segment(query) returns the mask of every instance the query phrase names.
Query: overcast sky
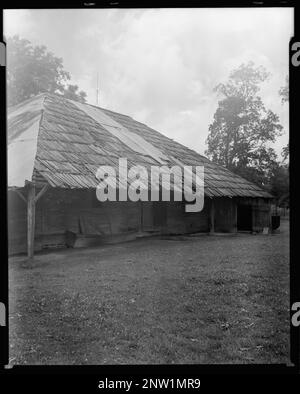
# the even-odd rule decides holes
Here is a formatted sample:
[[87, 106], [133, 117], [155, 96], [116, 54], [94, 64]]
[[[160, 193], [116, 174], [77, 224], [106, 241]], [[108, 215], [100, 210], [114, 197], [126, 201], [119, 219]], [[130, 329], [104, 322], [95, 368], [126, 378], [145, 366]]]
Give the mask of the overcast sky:
[[288, 104], [282, 105], [278, 91], [284, 84], [288, 69], [288, 44], [293, 32], [293, 10], [289, 8], [250, 8], [237, 9], [163, 9], [129, 10], [9, 10], [4, 13], [4, 27], [5, 35], [19, 35], [30, 40], [34, 44], [45, 44], [55, 55], [63, 58], [65, 69], [72, 74], [72, 82], [88, 93], [88, 103], [96, 104], [96, 83], [98, 71], [100, 84], [99, 106], [129, 115], [170, 137], [201, 153], [206, 149], [205, 143], [208, 133], [208, 129], [220, 98], [212, 91], [215, 85], [227, 79], [230, 71], [242, 63], [251, 60], [257, 65], [264, 65], [271, 74], [271, 78], [262, 87], [261, 95], [266, 106], [278, 114], [286, 134], [279, 138], [275, 145], [275, 150], [279, 153], [288, 140]]

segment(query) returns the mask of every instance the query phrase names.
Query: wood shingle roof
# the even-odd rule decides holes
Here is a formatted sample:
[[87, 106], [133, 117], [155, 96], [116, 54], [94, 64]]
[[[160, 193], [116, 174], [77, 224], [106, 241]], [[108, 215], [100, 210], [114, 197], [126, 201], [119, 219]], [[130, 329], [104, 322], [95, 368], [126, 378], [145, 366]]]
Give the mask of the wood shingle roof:
[[[95, 188], [99, 182], [95, 175], [97, 170], [100, 165], [118, 166], [119, 157], [127, 158], [129, 167], [133, 165], [142, 165], [148, 169], [152, 165], [160, 166], [164, 160], [168, 166], [181, 164], [192, 166], [204, 166], [204, 174], [205, 194], [210, 197], [219, 196], [263, 197], [267, 198], [272, 197], [267, 192], [223, 167], [213, 163], [205, 157], [167, 137], [155, 130], [127, 116], [101, 108], [85, 104], [79, 104], [71, 100], [55, 95], [44, 93], [8, 109], [8, 186], [23, 187], [26, 179], [44, 181], [54, 187], [67, 188]], [[134, 143], [139, 144], [139, 148], [134, 148]]]

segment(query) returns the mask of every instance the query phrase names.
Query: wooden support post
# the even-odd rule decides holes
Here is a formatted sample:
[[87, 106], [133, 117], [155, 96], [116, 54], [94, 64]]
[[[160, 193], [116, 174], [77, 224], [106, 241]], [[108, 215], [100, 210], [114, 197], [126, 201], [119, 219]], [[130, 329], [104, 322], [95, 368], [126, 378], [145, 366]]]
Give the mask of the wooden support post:
[[35, 186], [32, 182], [28, 182], [27, 185], [28, 190], [27, 199], [27, 248], [28, 262], [31, 263], [33, 259], [34, 253], [34, 247], [35, 225]]
[[210, 233], [213, 234], [215, 230], [214, 223], [215, 217], [215, 213], [214, 200], [212, 197], [211, 201], [210, 212]]
[[48, 190], [49, 186], [48, 184], [44, 185], [43, 187], [35, 197], [35, 202], [36, 202], [42, 197], [44, 193]]
[[22, 193], [21, 191], [16, 188], [11, 189], [16, 192], [25, 203], [27, 204], [27, 200], [26, 199]]

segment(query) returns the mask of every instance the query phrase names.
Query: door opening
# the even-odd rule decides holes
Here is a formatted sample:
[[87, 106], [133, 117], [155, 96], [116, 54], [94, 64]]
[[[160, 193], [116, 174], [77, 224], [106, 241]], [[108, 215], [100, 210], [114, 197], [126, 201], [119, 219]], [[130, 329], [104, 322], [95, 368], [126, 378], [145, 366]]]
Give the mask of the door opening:
[[237, 208], [237, 230], [240, 231], [252, 231], [252, 209], [251, 205], [238, 205]]

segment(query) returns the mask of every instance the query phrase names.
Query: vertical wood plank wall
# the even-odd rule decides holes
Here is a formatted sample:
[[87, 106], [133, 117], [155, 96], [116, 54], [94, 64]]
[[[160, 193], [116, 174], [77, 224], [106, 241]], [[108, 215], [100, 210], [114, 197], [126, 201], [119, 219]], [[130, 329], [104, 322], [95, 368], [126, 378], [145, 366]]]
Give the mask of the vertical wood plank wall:
[[8, 199], [7, 197], [8, 205], [7, 209], [8, 219], [8, 253], [19, 253], [27, 251], [27, 205], [16, 192], [8, 191]]
[[[80, 234], [100, 236], [111, 236], [120, 234], [140, 232], [142, 222], [142, 231], [161, 231], [162, 233], [179, 234], [198, 232], [208, 232], [210, 228], [210, 211], [211, 199], [205, 198], [204, 208], [201, 212], [193, 213], [185, 213], [185, 202], [166, 202], [162, 203], [148, 202], [109, 202], [101, 203], [96, 198], [95, 191], [79, 190], [69, 190], [49, 189], [40, 199], [36, 205], [35, 242], [35, 251], [49, 245], [65, 245], [65, 230]], [[10, 191], [8, 201], [8, 211], [9, 253], [26, 252], [27, 234], [27, 206], [15, 192]], [[215, 210], [215, 231], [236, 232], [236, 200], [227, 198], [214, 198]], [[260, 229], [269, 225], [270, 216], [269, 209], [270, 205], [264, 199], [248, 199], [248, 203], [253, 204], [254, 228]]]
[[230, 198], [221, 197], [214, 199], [214, 212], [215, 210], [214, 216], [215, 232], [237, 232], [237, 223], [236, 202], [234, 199]]

